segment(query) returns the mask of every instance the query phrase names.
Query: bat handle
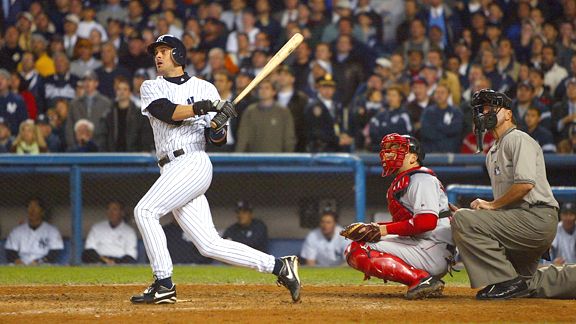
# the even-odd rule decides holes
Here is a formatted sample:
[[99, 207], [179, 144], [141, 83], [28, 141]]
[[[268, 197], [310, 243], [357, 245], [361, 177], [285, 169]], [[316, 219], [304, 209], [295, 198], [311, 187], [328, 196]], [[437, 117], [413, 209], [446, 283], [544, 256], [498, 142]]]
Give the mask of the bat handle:
[[210, 123], [210, 127], [214, 130], [218, 131], [219, 130], [225, 126], [228, 120], [228, 116], [224, 113], [223, 112], [219, 112], [213, 117]]

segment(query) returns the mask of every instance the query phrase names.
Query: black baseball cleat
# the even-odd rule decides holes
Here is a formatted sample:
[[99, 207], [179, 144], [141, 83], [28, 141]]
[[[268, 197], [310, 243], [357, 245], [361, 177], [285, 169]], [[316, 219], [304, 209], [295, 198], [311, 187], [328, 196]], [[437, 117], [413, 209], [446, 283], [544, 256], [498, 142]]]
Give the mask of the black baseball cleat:
[[283, 264], [279, 274], [277, 278], [277, 284], [286, 287], [290, 291], [293, 302], [298, 302], [300, 299], [300, 295], [301, 283], [298, 271], [299, 265], [298, 256], [286, 256], [280, 258]]
[[443, 281], [432, 276], [428, 276], [430, 277], [423, 278], [415, 287], [409, 288], [406, 294], [405, 298], [409, 300], [426, 299], [424, 298], [441, 297], [442, 293], [445, 284]]
[[176, 286], [174, 285], [170, 288], [166, 288], [155, 281], [146, 289], [142, 295], [134, 296], [131, 297], [130, 301], [135, 304], [173, 304], [177, 302], [176, 293]]
[[522, 278], [518, 277], [517, 278], [503, 282], [488, 286], [477, 293], [476, 298], [480, 300], [499, 300], [515, 298], [529, 297], [531, 293], [525, 281]]

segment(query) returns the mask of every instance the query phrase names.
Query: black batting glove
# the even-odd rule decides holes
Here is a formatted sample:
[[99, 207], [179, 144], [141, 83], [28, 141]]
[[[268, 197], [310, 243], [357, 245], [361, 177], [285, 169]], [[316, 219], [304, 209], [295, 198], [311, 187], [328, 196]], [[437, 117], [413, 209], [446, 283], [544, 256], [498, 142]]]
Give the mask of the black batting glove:
[[230, 118], [231, 117], [235, 117], [239, 116], [234, 105], [232, 102], [224, 100], [216, 100], [212, 102], [212, 109], [211, 111], [217, 112], [221, 112], [223, 113]]
[[212, 108], [212, 102], [209, 100], [204, 100], [193, 103], [193, 107], [194, 115], [199, 116], [204, 115], [211, 111], [215, 111]]

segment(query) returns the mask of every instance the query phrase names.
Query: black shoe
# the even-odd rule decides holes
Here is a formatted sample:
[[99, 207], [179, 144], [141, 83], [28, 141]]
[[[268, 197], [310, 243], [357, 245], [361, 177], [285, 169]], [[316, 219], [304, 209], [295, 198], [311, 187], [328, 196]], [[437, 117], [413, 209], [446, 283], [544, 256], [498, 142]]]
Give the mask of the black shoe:
[[491, 284], [493, 285], [489, 285], [478, 291], [476, 295], [476, 299], [486, 299], [486, 294], [493, 289], [494, 289], [495, 284]]
[[434, 277], [430, 276], [421, 280], [415, 287], [408, 289], [406, 295], [406, 299], [411, 300], [422, 299], [436, 297], [441, 297], [445, 285], [443, 281]]
[[530, 296], [530, 292], [527, 283], [519, 277], [518, 278], [503, 282], [492, 285], [485, 292], [481, 293], [479, 292], [476, 297], [481, 300], [494, 300], [516, 298], [526, 297]]
[[170, 288], [166, 288], [155, 281], [146, 289], [142, 295], [134, 296], [131, 297], [130, 301], [135, 304], [173, 304], [177, 302], [176, 293], [176, 286], [174, 285]]
[[298, 271], [299, 265], [298, 256], [287, 256], [280, 258], [283, 264], [277, 279], [277, 284], [284, 286], [290, 291], [293, 302], [298, 302], [300, 299], [300, 295], [301, 283]]

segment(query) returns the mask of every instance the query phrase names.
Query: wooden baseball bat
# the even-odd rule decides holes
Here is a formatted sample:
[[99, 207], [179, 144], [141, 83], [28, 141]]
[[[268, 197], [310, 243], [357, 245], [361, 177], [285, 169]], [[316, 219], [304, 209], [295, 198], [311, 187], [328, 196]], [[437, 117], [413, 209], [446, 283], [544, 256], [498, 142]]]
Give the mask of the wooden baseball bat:
[[[249, 93], [279, 65], [303, 42], [304, 38], [300, 33], [297, 33], [291, 37], [291, 38], [267, 63], [262, 70], [248, 85], [233, 101], [234, 105], [238, 104]], [[211, 128], [216, 129], [221, 127], [219, 119], [213, 120], [211, 123]]]

